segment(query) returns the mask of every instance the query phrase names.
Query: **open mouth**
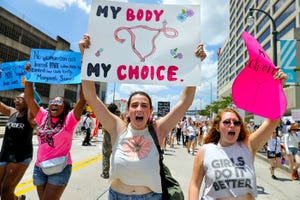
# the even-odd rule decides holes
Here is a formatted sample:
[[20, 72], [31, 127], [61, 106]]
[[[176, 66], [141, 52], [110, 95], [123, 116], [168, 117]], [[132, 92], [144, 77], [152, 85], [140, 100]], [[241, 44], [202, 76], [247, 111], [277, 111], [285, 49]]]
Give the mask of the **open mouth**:
[[53, 112], [55, 112], [59, 110], [55, 107], [52, 107], [51, 110]]
[[136, 120], [139, 121], [143, 121], [143, 118], [145, 117], [141, 116], [136, 116]]
[[233, 136], [235, 135], [235, 132], [231, 131], [233, 132], [228, 132], [228, 135]]

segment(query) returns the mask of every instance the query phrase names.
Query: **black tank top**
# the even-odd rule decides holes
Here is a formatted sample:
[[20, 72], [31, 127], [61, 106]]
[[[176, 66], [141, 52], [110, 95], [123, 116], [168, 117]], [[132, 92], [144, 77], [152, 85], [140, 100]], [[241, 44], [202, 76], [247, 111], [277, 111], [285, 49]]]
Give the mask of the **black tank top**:
[[11, 116], [6, 124], [4, 138], [3, 137], [3, 142], [0, 154], [0, 161], [13, 162], [21, 162], [28, 158], [32, 158], [33, 153], [32, 136], [33, 129], [27, 119], [27, 113], [25, 114], [21, 117], [17, 117], [17, 116], [18, 111]]

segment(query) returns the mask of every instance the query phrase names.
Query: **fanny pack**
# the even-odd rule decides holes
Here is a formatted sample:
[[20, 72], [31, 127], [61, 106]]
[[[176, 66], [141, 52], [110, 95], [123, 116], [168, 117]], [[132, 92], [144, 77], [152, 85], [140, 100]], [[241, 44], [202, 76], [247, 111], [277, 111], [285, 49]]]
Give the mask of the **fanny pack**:
[[68, 158], [68, 156], [63, 156], [59, 157], [51, 159], [41, 162], [39, 162], [39, 165], [43, 172], [44, 173], [47, 175], [50, 175], [59, 173], [63, 171], [63, 170], [66, 166]]

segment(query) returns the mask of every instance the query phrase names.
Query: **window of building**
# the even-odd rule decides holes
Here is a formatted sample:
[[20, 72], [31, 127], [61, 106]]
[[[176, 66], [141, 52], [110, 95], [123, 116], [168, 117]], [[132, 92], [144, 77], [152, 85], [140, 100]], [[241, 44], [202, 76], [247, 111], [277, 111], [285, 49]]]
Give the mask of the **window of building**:
[[264, 50], [266, 51], [270, 48], [271, 44], [269, 40], [263, 47]]
[[282, 6], [286, 1], [287, 0], [278, 0], [273, 6], [273, 13], [275, 14]]
[[[266, 0], [260, 9], [266, 11], [267, 11], [268, 5], [269, 7], [270, 1], [268, 0], [267, 1]], [[259, 17], [265, 13], [259, 12], [258, 13], [258, 17]]]
[[269, 17], [265, 15], [265, 16], [258, 24], [256, 28], [257, 30], [256, 31], [258, 32], [263, 29], [265, 25], [270, 19]]
[[236, 63], [238, 67], [243, 61], [243, 56], [240, 56], [237, 61]]
[[39, 83], [35, 83], [35, 86], [36, 90], [39, 94], [39, 95], [47, 97], [51, 96], [49, 95], [50, 89], [50, 84]]
[[30, 56], [14, 49], [3, 44], [0, 44], [0, 53], [1, 51], [0, 57], [0, 61], [3, 62], [17, 61], [24, 60], [29, 60], [29, 58]]
[[270, 33], [270, 27], [268, 26], [267, 28], [257, 39], [260, 44], [267, 38], [269, 37]]
[[277, 40], [278, 40], [284, 35], [292, 29], [294, 29], [296, 26], [296, 19], [294, 18], [293, 20], [280, 31], [277, 36]]
[[68, 100], [68, 102], [69, 100], [71, 104], [72, 103], [76, 102], [76, 91], [68, 90], [70, 89], [65, 89], [64, 94], [64, 98]]
[[282, 13], [281, 13], [275, 21], [275, 23], [277, 27], [285, 20], [294, 12], [295, 12], [295, 8], [296, 10], [295, 5], [296, 5], [294, 0], [293, 3], [291, 3], [289, 7]]

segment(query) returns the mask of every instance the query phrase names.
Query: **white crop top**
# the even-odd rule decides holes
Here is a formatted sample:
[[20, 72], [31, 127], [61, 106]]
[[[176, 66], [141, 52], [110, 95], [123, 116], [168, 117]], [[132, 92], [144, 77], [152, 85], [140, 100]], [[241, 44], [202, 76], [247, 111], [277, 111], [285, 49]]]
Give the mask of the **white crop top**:
[[149, 132], [147, 127], [143, 130], [136, 130], [131, 127], [131, 124], [129, 124], [127, 130], [122, 134], [118, 137], [113, 147], [112, 155], [111, 160], [111, 167], [110, 176], [111, 180], [116, 179], [120, 179], [124, 183], [128, 185], [141, 186], [146, 186], [150, 188], [153, 192], [158, 193], [162, 193], [160, 173], [159, 158], [159, 154], [157, 150], [156, 146]]
[[205, 199], [212, 199], [230, 197], [238, 197], [249, 193], [253, 195], [253, 197], [257, 197], [257, 190], [256, 179], [252, 156], [249, 151], [246, 147], [242, 142], [237, 142], [231, 146], [225, 147], [221, 147], [211, 143], [203, 146], [204, 150], [204, 161], [205, 181], [205, 185], [203, 197]]

